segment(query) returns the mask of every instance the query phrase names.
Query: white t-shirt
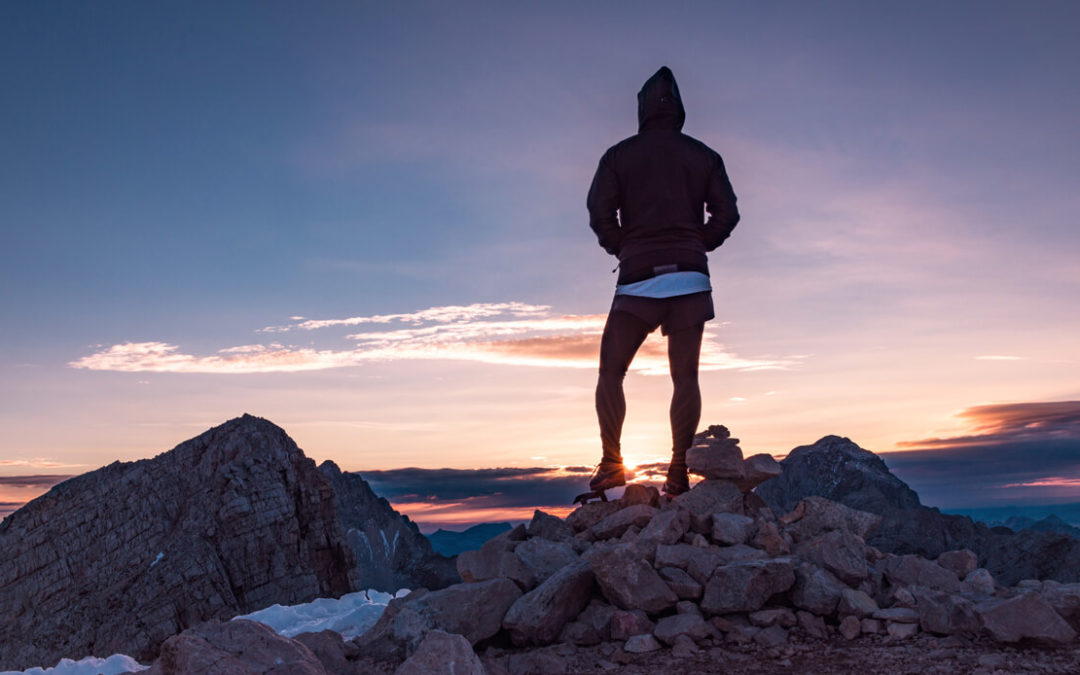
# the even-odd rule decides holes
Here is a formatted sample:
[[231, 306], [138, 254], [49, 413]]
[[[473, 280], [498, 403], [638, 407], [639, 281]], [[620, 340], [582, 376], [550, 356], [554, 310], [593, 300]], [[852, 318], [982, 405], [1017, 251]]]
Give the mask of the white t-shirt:
[[616, 285], [616, 295], [626, 295], [653, 298], [666, 298], [712, 290], [709, 277], [705, 273], [694, 271], [678, 271], [660, 275], [634, 283]]

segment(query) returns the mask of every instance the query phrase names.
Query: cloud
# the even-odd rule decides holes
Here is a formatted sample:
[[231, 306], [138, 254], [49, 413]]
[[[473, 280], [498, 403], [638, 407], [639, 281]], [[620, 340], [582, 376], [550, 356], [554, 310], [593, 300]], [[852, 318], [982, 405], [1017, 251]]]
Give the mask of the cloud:
[[[384, 328], [345, 335], [352, 347], [337, 346], [324, 348], [289, 345], [276, 342], [225, 347], [210, 355], [184, 354], [177, 345], [159, 341], [118, 343], [69, 363], [72, 368], [107, 371], [233, 374], [310, 371], [356, 366], [370, 362], [410, 360], [450, 360], [537, 367], [596, 368], [606, 315], [555, 315], [548, 307], [513, 302], [435, 307], [411, 313], [352, 317], [344, 319], [309, 320], [287, 326], [264, 328], [263, 332], [313, 331], [326, 327], [366, 325]], [[701, 371], [778, 369], [792, 366], [798, 359], [749, 359], [730, 354], [710, 327], [702, 340]], [[656, 334], [646, 342], [631, 368], [646, 375], [667, 374], [666, 346]]]
[[2, 519], [9, 515], [23, 506], [26, 502], [8, 502], [0, 501], [0, 519]]
[[86, 466], [85, 464], [60, 462], [46, 458], [32, 458], [28, 459], [0, 459], [0, 467], [22, 467], [45, 468], [65, 468]]
[[945, 508], [985, 506], [1007, 502], [1044, 502], [1074, 499], [1080, 495], [1080, 401], [1058, 401], [1054, 402], [1023, 402], [972, 407], [959, 414], [973, 428], [970, 433], [951, 437], [931, 438], [905, 442], [897, 445], [919, 449], [884, 454], [884, 459], [892, 471], [919, 493], [924, 503]]
[[25, 488], [49, 488], [75, 476], [69, 475], [45, 474], [47, 475], [25, 476], [0, 476], [0, 486], [6, 487]]

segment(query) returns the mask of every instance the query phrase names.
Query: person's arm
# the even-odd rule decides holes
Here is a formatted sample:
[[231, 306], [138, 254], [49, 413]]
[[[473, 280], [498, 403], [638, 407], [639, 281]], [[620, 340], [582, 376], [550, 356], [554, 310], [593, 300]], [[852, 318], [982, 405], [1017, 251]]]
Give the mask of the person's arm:
[[704, 241], [707, 252], [717, 248], [728, 238], [740, 219], [736, 204], [736, 199], [722, 160], [718, 154], [714, 155], [715, 161], [709, 180], [706, 197], [706, 209], [710, 215], [704, 227]]
[[611, 255], [618, 255], [623, 234], [618, 221], [619, 197], [618, 180], [610, 165], [609, 151], [601, 159], [587, 197], [587, 206], [590, 216], [590, 226], [597, 236], [600, 245]]

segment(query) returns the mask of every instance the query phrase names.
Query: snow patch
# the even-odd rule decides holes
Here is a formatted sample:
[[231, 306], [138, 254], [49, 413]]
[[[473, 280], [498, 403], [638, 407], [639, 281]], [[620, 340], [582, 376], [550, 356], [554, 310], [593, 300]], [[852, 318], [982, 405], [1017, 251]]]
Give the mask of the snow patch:
[[361, 591], [344, 595], [337, 599], [321, 598], [308, 603], [289, 606], [275, 605], [249, 614], [235, 617], [235, 619], [246, 619], [264, 623], [285, 637], [292, 637], [304, 632], [319, 632], [323, 630], [331, 630], [339, 633], [347, 640], [362, 634], [376, 623], [390, 600], [409, 594], [409, 589], [402, 589], [393, 594], [371, 590]]
[[159, 552], [156, 557], [154, 561], [150, 564], [150, 568], [152, 568], [164, 558], [164, 554], [163, 552]]
[[0, 675], [116, 675], [120, 673], [146, 670], [150, 667], [142, 665], [129, 656], [119, 654], [115, 654], [107, 658], [86, 657], [77, 661], [67, 658], [61, 659], [56, 666], [46, 668], [35, 667], [22, 671], [1, 671]]

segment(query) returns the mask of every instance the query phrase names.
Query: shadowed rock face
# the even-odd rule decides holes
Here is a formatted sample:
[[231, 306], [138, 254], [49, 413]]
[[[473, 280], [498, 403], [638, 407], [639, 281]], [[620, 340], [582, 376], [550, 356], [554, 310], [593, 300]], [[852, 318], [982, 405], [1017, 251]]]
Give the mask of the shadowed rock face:
[[414, 523], [394, 510], [386, 499], [378, 497], [360, 475], [342, 472], [332, 461], [324, 461], [318, 469], [331, 483], [337, 496], [340, 522], [345, 530], [345, 536], [357, 560], [360, 588], [393, 592], [405, 588], [439, 589], [461, 581], [454, 559], [435, 553], [429, 540], [421, 534]]
[[777, 513], [786, 513], [805, 497], [820, 496], [858, 510], [881, 515], [883, 521], [866, 543], [883, 551], [899, 554], [915, 554], [932, 559], [947, 551], [967, 549], [977, 553], [979, 566], [989, 570], [999, 582], [1010, 586], [1023, 579], [1050, 579], [1065, 582], [1080, 581], [1080, 542], [1064, 534], [1026, 530], [1016, 533], [1000, 528], [990, 528], [965, 516], [942, 514], [938, 509], [922, 506], [917, 494], [901, 480], [891, 473], [882, 459], [845, 438], [828, 436], [811, 445], [795, 448], [781, 463], [783, 474], [760, 485], [756, 491]]
[[263, 419], [244, 414], [151, 459], [110, 465], [62, 483], [0, 522], [0, 670], [55, 663], [61, 657], [80, 658], [89, 654], [127, 653], [142, 661], [153, 657], [162, 640], [206, 619], [226, 618], [275, 604], [296, 604], [322, 596], [337, 596], [358, 589], [356, 562], [339, 523], [333, 487], [282, 429]]

